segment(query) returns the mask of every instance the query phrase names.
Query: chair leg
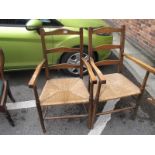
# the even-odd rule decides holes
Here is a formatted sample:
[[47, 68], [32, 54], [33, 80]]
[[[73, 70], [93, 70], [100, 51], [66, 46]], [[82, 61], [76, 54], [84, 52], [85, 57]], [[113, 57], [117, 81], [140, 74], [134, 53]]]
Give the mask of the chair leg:
[[7, 81], [7, 91], [8, 95], [12, 102], [15, 102], [15, 100], [11, 92], [11, 91], [8, 80]]
[[91, 128], [92, 129], [93, 129], [95, 120], [96, 120], [96, 114], [97, 104], [93, 104], [92, 113]]
[[132, 118], [134, 121], [137, 115], [138, 109], [140, 105], [142, 96], [142, 94], [141, 94], [137, 97], [136, 101], [136, 105], [134, 109], [134, 112]]
[[41, 107], [40, 104], [39, 106], [37, 102], [37, 109], [38, 113], [41, 126], [44, 133], [46, 133], [45, 124], [44, 126], [44, 121], [42, 113]]
[[14, 127], [15, 125], [13, 119], [11, 117], [10, 112], [9, 114], [8, 110], [5, 111], [6, 117], [7, 119], [10, 124]]
[[92, 104], [89, 104], [88, 111], [88, 128], [91, 129], [91, 124], [92, 112]]

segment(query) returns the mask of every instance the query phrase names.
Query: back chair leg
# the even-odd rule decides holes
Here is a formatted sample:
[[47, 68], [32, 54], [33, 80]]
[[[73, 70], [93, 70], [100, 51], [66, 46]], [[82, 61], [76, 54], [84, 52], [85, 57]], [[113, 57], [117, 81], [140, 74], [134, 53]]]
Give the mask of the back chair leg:
[[8, 95], [12, 102], [15, 102], [15, 100], [11, 92], [8, 80], [7, 81], [7, 91]]
[[140, 105], [142, 96], [142, 94], [141, 94], [137, 97], [136, 101], [136, 105], [134, 109], [134, 113], [133, 114], [132, 119], [135, 120], [137, 115], [138, 109]]
[[5, 112], [7, 120], [8, 120], [10, 124], [14, 127], [15, 125], [13, 119], [12, 119], [10, 114], [7, 109]]

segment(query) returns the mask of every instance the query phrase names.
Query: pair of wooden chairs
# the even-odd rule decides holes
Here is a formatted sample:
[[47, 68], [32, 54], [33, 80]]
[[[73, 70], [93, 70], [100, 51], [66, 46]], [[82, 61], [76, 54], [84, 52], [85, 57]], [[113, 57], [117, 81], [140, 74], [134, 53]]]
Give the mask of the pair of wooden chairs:
[[15, 102], [15, 100], [12, 95], [9, 85], [9, 83], [4, 77], [4, 54], [2, 49], [0, 49], [0, 112], [5, 113], [6, 117], [11, 125], [14, 126], [14, 121], [13, 121], [9, 112], [7, 109], [6, 105], [7, 95], [8, 95], [12, 102]]
[[[125, 35], [125, 25], [120, 28], [107, 28], [103, 27], [95, 29], [89, 27], [89, 44], [88, 49], [89, 59], [88, 61], [83, 58], [83, 30], [81, 27], [79, 31], [75, 31], [64, 29], [57, 29], [53, 31], [45, 31], [42, 27], [39, 32], [40, 32], [44, 60], [37, 66], [35, 71], [29, 83], [29, 87], [33, 88], [38, 112], [43, 132], [46, 132], [44, 120], [54, 119], [75, 118], [88, 117], [88, 128], [93, 128], [96, 116], [101, 115], [128, 110], [134, 109], [134, 115], [136, 115], [138, 108], [140, 104], [140, 100], [144, 91], [147, 80], [150, 72], [155, 72], [154, 68], [150, 66], [131, 56], [124, 53]], [[145, 69], [146, 69], [146, 74], [144, 78], [143, 82], [140, 87], [137, 86], [131, 81], [121, 73], [122, 71], [124, 56]], [[87, 112], [83, 114], [76, 115], [60, 116], [47, 116], [46, 110], [43, 115], [43, 109], [46, 109], [50, 106], [67, 105], [75, 105], [77, 104], [82, 104], [87, 105]], [[47, 47], [46, 41], [46, 37], [50, 35], [79, 35], [80, 47], [72, 48], [65, 47], [51, 48]], [[127, 97], [130, 96], [135, 96], [137, 97], [135, 106], [126, 107], [126, 108], [117, 109], [100, 113], [97, 112], [97, 106], [101, 103], [105, 103], [106, 101], [121, 98]], [[56, 52], [75, 52], [79, 53], [80, 59], [80, 65], [60, 64], [52, 65], [48, 63], [48, 58], [49, 54]], [[93, 35], [96, 34], [100, 35], [106, 33], [110, 34], [114, 32], [120, 33], [120, 43], [116, 45], [110, 44], [111, 45], [102, 44], [96, 47], [93, 46]], [[71, 78], [50, 78], [49, 73], [51, 69], [65, 69], [67, 68], [79, 68], [80, 71], [79, 78], [75, 77]], [[93, 57], [95, 51], [113, 50], [118, 48], [120, 51], [119, 58], [116, 60], [106, 60], [94, 62]], [[46, 82], [39, 97], [37, 87], [37, 80], [42, 68], [45, 68]], [[118, 65], [118, 72], [116, 73], [106, 75], [99, 70], [98, 66], [104, 66], [107, 65]], [[89, 78], [88, 89], [85, 85], [83, 79], [83, 65], [87, 68]]]

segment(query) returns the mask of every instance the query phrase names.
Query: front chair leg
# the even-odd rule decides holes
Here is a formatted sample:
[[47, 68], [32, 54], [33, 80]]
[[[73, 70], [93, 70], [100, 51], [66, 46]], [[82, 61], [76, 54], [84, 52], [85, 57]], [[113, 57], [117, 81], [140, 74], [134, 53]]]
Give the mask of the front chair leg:
[[39, 103], [35, 103], [37, 104], [37, 109], [39, 117], [40, 123], [44, 134], [45, 132], [46, 134], [46, 131], [44, 123], [44, 119], [43, 118], [41, 106], [40, 107]]
[[39, 116], [40, 123], [43, 131], [45, 134], [46, 131], [44, 123], [43, 114], [42, 116], [42, 111], [40, 103], [38, 94], [36, 85], [33, 89], [34, 89], [34, 91], [36, 102], [37, 111]]
[[12, 102], [15, 102], [15, 100], [11, 92], [11, 91], [8, 80], [7, 81], [7, 91], [8, 95]]
[[91, 129], [93, 129], [95, 120], [96, 120], [96, 114], [97, 104], [95, 103], [94, 105], [93, 103], [92, 114], [91, 127]]
[[88, 128], [91, 129], [91, 123], [92, 111], [92, 104], [89, 104], [88, 111]]
[[13, 119], [12, 119], [10, 114], [7, 109], [5, 112], [7, 120], [8, 120], [10, 124], [14, 127], [15, 125]]

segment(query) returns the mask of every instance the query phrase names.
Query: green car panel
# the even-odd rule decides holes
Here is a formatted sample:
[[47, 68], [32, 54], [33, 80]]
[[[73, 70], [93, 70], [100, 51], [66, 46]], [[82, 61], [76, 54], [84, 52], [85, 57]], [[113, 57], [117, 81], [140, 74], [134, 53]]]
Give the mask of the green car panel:
[[[5, 61], [5, 70], [16, 70], [31, 69], [35, 67], [41, 60], [43, 56], [42, 53], [42, 49], [40, 37], [37, 31], [36, 30], [30, 31], [29, 31], [24, 27], [26, 26], [9, 26], [5, 25], [7, 26], [0, 26], [0, 46], [4, 51], [6, 60]], [[89, 20], [91, 19], [86, 20], [60, 19], [61, 20], [57, 20], [62, 23], [65, 27], [64, 28], [75, 30], [79, 30], [79, 27], [84, 27], [84, 46], [88, 46], [88, 30], [86, 29], [85, 28], [90, 26], [95, 27], [105, 26], [106, 25], [103, 20]], [[50, 47], [59, 47], [61, 46], [74, 47], [79, 45], [79, 40], [77, 36], [73, 36], [56, 36], [48, 37], [47, 40], [47, 46]], [[110, 44], [112, 43], [112, 36], [109, 35], [107, 36], [94, 35], [95, 43], [94, 41], [93, 46], [99, 45], [99, 44], [104, 42]], [[60, 59], [63, 53], [59, 54], [54, 53], [56, 54], [51, 54], [50, 58], [49, 59], [50, 63], [55, 64], [55, 63], [59, 62]], [[108, 57], [110, 53], [111, 52], [98, 52], [99, 59], [104, 59]], [[48, 27], [44, 29], [47, 31], [52, 30], [56, 29], [52, 27]]]
[[63, 25], [67, 25], [69, 27], [75, 27], [79, 28], [81, 27], [85, 28], [92, 27], [98, 27], [105, 26], [105, 27], [109, 25], [103, 20], [97, 19], [58, 19], [58, 21], [60, 21]]

